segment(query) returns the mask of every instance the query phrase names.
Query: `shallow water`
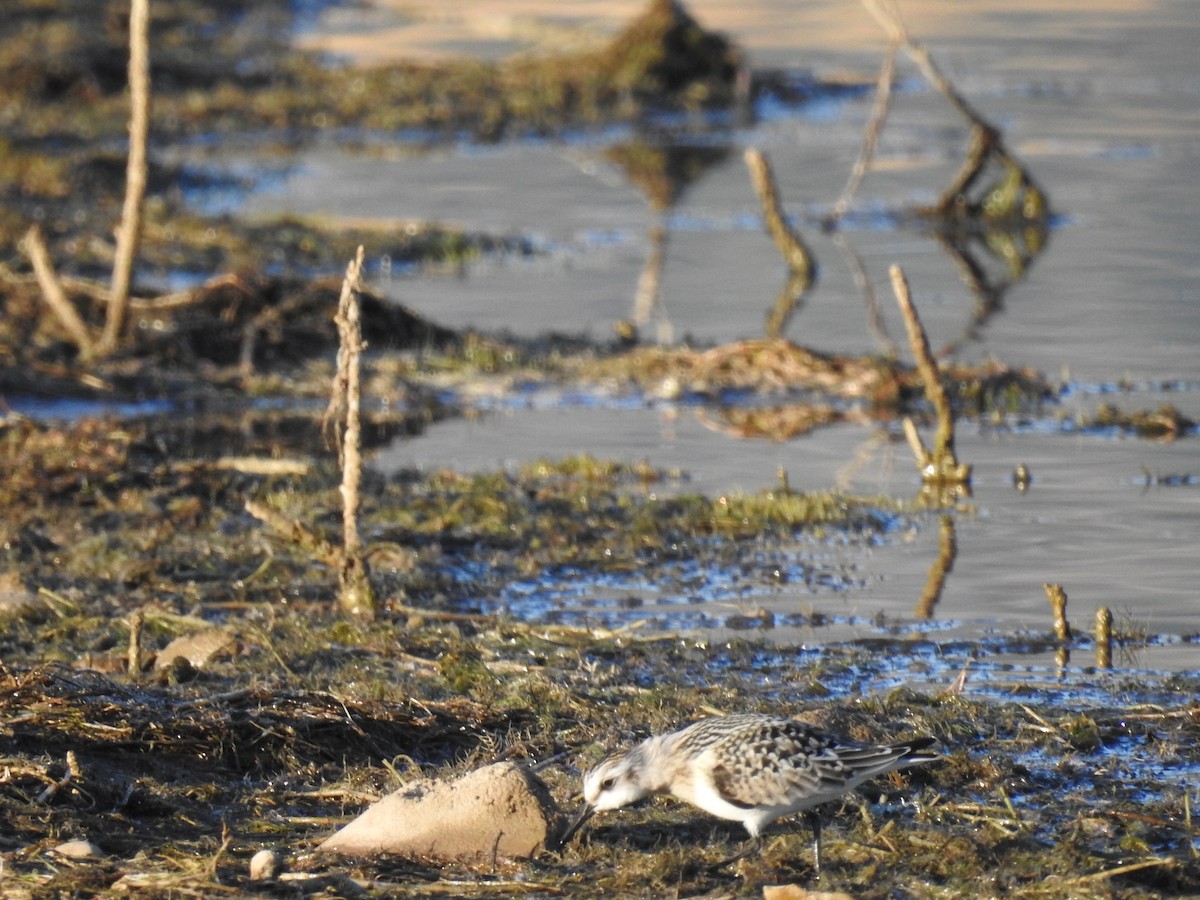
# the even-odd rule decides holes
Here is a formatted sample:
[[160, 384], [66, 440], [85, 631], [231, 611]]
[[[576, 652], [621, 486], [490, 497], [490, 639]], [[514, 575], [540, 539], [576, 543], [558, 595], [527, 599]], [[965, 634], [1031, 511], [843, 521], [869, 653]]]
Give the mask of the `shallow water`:
[[[1070, 385], [1063, 404], [1030, 421], [962, 425], [957, 452], [975, 468], [975, 498], [954, 518], [958, 553], [933, 617], [947, 636], [1051, 630], [1043, 582], [1062, 582], [1075, 628], [1089, 630], [1097, 607], [1109, 606], [1123, 625], [1161, 637], [1125, 662], [1158, 669], [1200, 668], [1200, 649], [1179, 637], [1200, 631], [1200, 494], [1195, 433], [1168, 444], [1069, 428], [1073, 415], [1106, 400], [1131, 411], [1171, 404], [1200, 419], [1200, 262], [1194, 246], [1200, 222], [1200, 72], [1194, 65], [1200, 13], [1188, 2], [1062, 5], [1048, 13], [1037, 3], [914, 3], [909, 22], [962, 92], [1004, 131], [1010, 147], [1045, 188], [1058, 218], [1047, 247], [983, 321], [954, 263], [931, 236], [898, 225], [889, 212], [933, 199], [960, 159], [967, 134], [958, 119], [907, 63], [874, 170], [860, 191], [844, 235], [869, 272], [891, 340], [904, 339], [885, 274], [891, 262], [903, 265], [934, 348], [953, 346], [956, 360], [1034, 367]], [[551, 329], [608, 338], [614, 321], [628, 317], [658, 214], [604, 154], [630, 134], [610, 133], [488, 147], [446, 146], [422, 152], [402, 141], [368, 156], [323, 146], [303, 153], [282, 183], [249, 199], [241, 212], [320, 214], [348, 220], [430, 218], [458, 226], [531, 235], [548, 252], [531, 260], [486, 260], [458, 273], [396, 273], [374, 285], [441, 324], [535, 334]], [[769, 154], [786, 203], [819, 259], [820, 279], [785, 331], [794, 342], [826, 353], [878, 353], [884, 346], [840, 248], [812, 224], [837, 198], [856, 155], [872, 97], [857, 94], [771, 114], [750, 128], [713, 132], [701, 128], [670, 140], [729, 149], [667, 212], [662, 312], [642, 333], [713, 343], [758, 336], [784, 280], [783, 264], [765, 235], [740, 154], [749, 145]], [[906, 447], [868, 425], [841, 424], [786, 443], [742, 440], [714, 427], [715, 411], [630, 397], [568, 396], [553, 392], [508, 399], [476, 420], [441, 423], [385, 452], [377, 465], [481, 469], [582, 452], [686, 471], [685, 489], [714, 494], [774, 486], [782, 466], [794, 488], [912, 496], [920, 486]], [[775, 614], [779, 639], [819, 642], [879, 635], [876, 615], [923, 635], [913, 610], [937, 553], [939, 520], [933, 518], [871, 545], [804, 548], [815, 560], [832, 555], [847, 578], [742, 595], [687, 595], [646, 585], [593, 585], [574, 576], [554, 589], [516, 585], [503, 597], [462, 599], [537, 617], [587, 616], [613, 626], [649, 617], [656, 627], [715, 627], [721, 635], [761, 607]], [[710, 1], [689, 4], [694, 13], [748, 44], [755, 62], [873, 80], [880, 53], [879, 31], [856, 4]], [[1147, 486], [1145, 472], [1193, 476], [1190, 483]], [[1014, 490], [1011, 472], [1023, 462], [1034, 476], [1028, 492]], [[1052, 647], [1012, 651], [1025, 662], [1052, 660]], [[815, 612], [829, 619], [819, 627], [786, 623]], [[472, 38], [458, 33], [450, 43], [460, 51]], [[479, 37], [481, 56], [496, 48]]]

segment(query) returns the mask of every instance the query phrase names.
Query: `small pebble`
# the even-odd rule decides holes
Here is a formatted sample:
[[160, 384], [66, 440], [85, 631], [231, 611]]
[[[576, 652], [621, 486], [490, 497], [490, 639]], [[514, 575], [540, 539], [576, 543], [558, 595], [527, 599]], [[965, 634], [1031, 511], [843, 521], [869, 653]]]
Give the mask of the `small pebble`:
[[96, 845], [89, 841], [80, 839], [65, 842], [53, 848], [54, 852], [67, 857], [78, 859], [99, 859], [104, 857], [105, 853]]
[[280, 875], [283, 869], [283, 855], [275, 849], [265, 849], [256, 853], [250, 860], [249, 869], [250, 878], [255, 881], [274, 880]]

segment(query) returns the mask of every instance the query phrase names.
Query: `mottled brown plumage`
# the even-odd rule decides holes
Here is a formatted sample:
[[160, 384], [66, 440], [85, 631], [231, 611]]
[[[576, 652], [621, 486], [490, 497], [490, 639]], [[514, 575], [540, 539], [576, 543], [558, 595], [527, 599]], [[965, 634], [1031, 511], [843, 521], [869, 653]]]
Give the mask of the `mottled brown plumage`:
[[[595, 811], [620, 808], [654, 793], [666, 792], [721, 818], [740, 821], [751, 835], [750, 851], [757, 847], [762, 828], [779, 817], [807, 810], [838, 797], [878, 774], [936, 759], [934, 754], [920, 752], [935, 741], [925, 736], [894, 744], [864, 745], [846, 742], [803, 722], [763, 714], [737, 714], [703, 720], [679, 731], [651, 738], [631, 748], [610, 754], [585, 775], [583, 791], [587, 806], [563, 838], [564, 843]], [[820, 862], [820, 819], [810, 813], [815, 835], [818, 870]]]

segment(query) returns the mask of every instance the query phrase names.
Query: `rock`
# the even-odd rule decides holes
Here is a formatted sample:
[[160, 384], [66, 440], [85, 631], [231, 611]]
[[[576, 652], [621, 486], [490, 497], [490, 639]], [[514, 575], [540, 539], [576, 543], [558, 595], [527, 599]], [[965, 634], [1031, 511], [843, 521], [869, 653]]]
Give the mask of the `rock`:
[[95, 844], [86, 840], [79, 839], [65, 842], [54, 847], [54, 852], [64, 856], [76, 859], [103, 859], [106, 854]]
[[249, 864], [249, 873], [251, 881], [276, 880], [283, 870], [283, 855], [276, 849], [263, 849], [253, 855]]
[[513, 763], [499, 763], [475, 771], [453, 782], [431, 782], [398, 791], [376, 802], [359, 816], [320, 845], [319, 849], [354, 856], [365, 856], [383, 852], [433, 857], [450, 860], [531, 856], [560, 834], [559, 810], [544, 783], [528, 769]]
[[223, 656], [231, 656], [237, 652], [237, 638], [226, 630], [214, 628], [174, 639], [158, 654], [155, 664], [156, 670], [164, 670], [172, 666], [176, 657], [182, 657], [196, 669], [204, 669], [214, 660]]

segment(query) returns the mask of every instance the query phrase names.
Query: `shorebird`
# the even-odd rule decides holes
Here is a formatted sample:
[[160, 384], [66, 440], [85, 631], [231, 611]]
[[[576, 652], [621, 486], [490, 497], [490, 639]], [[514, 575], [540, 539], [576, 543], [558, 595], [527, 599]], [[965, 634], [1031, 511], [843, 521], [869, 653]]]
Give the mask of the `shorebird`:
[[774, 715], [746, 713], [705, 719], [679, 731], [649, 738], [634, 747], [611, 753], [583, 776], [584, 810], [560, 838], [563, 846], [595, 812], [625, 807], [655, 793], [668, 793], [717, 817], [741, 822], [751, 837], [744, 850], [717, 865], [736, 861], [762, 848], [762, 828], [782, 816], [805, 811], [814, 833], [815, 869], [819, 877], [821, 862], [821, 818], [812, 808], [839, 797], [878, 774], [935, 760], [937, 755], [920, 751], [936, 742], [928, 736], [890, 744], [864, 745], [843, 741], [808, 724]]

